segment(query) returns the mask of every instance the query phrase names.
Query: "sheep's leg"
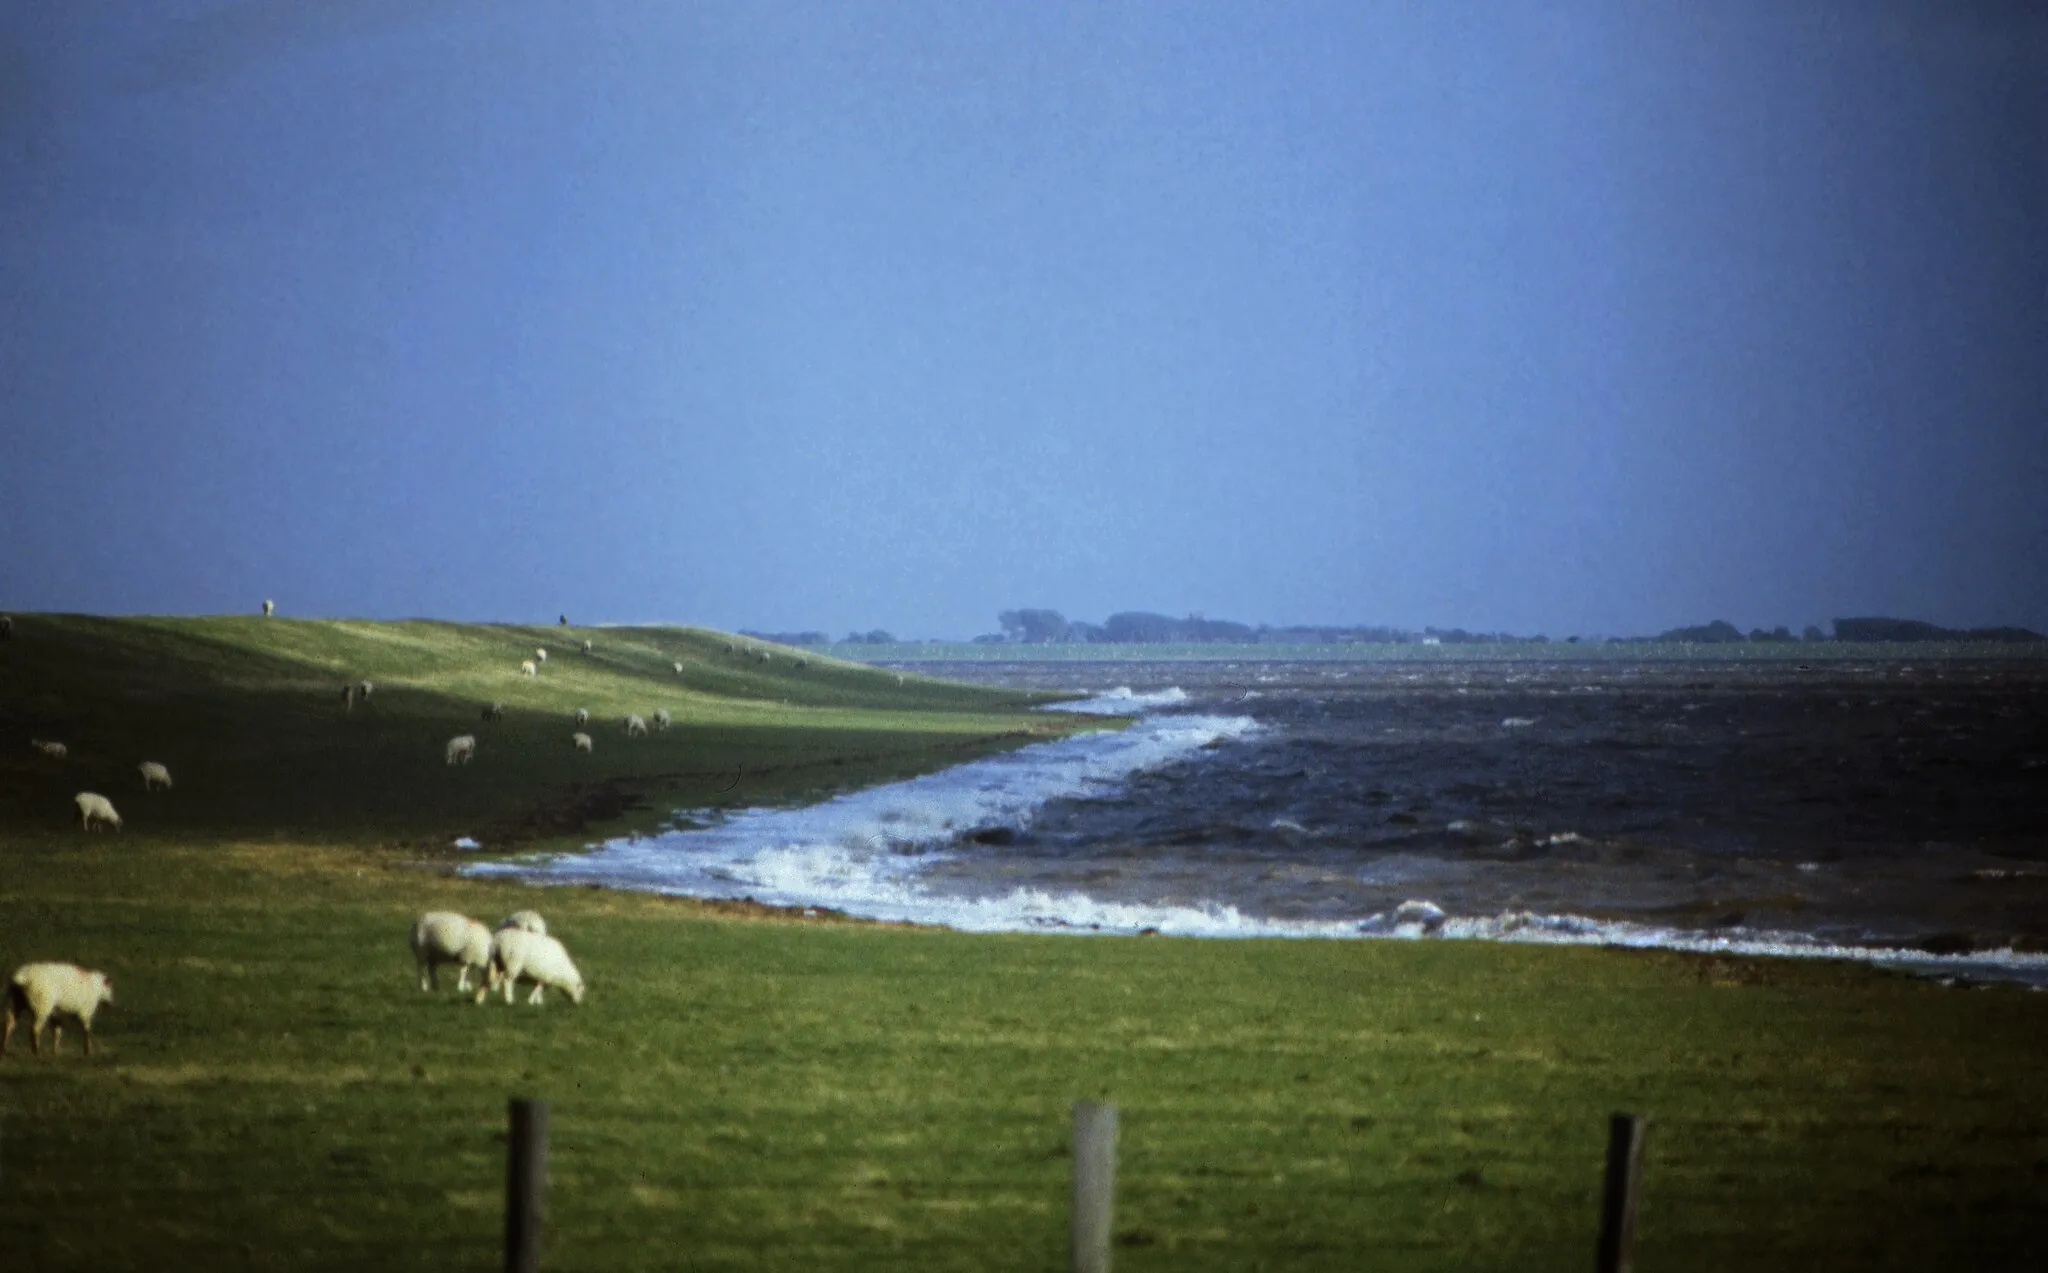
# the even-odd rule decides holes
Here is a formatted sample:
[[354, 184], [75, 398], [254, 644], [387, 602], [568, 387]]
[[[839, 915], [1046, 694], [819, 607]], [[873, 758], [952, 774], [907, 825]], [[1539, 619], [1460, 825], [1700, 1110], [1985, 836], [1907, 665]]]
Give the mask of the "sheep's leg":
[[468, 975], [471, 967], [465, 963], [460, 965], [457, 992], [468, 992]]
[[10, 1004], [6, 1014], [4, 1032], [0, 1032], [0, 1057], [5, 1057], [16, 1023], [17, 1015]]
[[527, 1000], [528, 1005], [534, 1005], [542, 1002], [544, 989], [544, 983], [536, 982], [530, 995]]
[[83, 1049], [85, 1057], [90, 1058], [93, 1052], [91, 1022], [81, 1019], [81, 1028], [83, 1032]]
[[61, 1041], [62, 1029], [61, 1022], [52, 1022], [51, 1026], [52, 1032], [52, 1041], [53, 1057], [61, 1057]]
[[421, 960], [419, 966], [420, 988], [423, 992], [429, 992], [437, 989], [437, 966], [431, 959]]

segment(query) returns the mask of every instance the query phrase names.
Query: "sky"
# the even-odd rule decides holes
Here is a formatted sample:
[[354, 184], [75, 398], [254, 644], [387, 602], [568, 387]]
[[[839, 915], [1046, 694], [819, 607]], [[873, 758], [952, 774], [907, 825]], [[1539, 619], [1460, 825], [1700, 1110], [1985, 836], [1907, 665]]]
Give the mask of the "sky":
[[965, 638], [1024, 606], [1094, 621], [1127, 609], [1265, 623], [1429, 625], [1556, 636], [1644, 634], [1723, 617], [1745, 629], [1869, 614], [2048, 630], [2048, 4], [1981, 0], [1593, 0], [1397, 3], [1368, 0], [903, 0], [562, 4], [552, 0], [0, 1], [0, 609], [140, 613], [252, 612], [267, 597], [286, 615], [638, 622]]

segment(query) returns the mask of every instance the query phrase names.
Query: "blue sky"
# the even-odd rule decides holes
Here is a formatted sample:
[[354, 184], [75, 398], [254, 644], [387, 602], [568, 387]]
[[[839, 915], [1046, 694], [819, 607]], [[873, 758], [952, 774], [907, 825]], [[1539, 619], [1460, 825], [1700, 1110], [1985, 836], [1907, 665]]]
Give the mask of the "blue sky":
[[1021, 605], [1093, 620], [1126, 608], [1267, 622], [1428, 624], [1556, 635], [1645, 633], [1721, 616], [1745, 628], [1863, 614], [2048, 627], [2048, 5], [1967, 0], [1488, 3], [555, 3], [538, 0], [357, 0], [351, 5], [5, 0], [0, 29], [0, 607], [115, 612], [247, 611], [267, 595], [292, 614], [614, 620], [967, 637]]

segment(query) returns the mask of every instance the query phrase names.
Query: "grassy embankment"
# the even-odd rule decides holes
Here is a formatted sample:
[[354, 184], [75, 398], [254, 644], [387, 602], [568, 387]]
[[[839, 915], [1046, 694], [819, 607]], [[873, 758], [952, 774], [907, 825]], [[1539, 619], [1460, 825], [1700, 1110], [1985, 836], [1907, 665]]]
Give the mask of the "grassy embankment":
[[[8, 731], [48, 736], [69, 719], [74, 763], [129, 813], [128, 834], [87, 836], [64, 826], [72, 784], [8, 759], [0, 817], [0, 963], [57, 956], [110, 970], [119, 988], [93, 1060], [9, 1057], [0, 1071], [0, 1261], [12, 1268], [494, 1268], [499, 1237], [505, 1097], [539, 1095], [554, 1106], [549, 1268], [1058, 1268], [1063, 1258], [1066, 1106], [1077, 1097], [1110, 1098], [1124, 1110], [1118, 1261], [1123, 1269], [1582, 1269], [1590, 1258], [1605, 1116], [1618, 1108], [1652, 1117], [1640, 1267], [1662, 1269], [2037, 1268], [2048, 1196], [2048, 995], [1950, 988], [1849, 967], [1478, 945], [983, 937], [869, 925], [740, 919], [691, 902], [454, 879], [408, 865], [477, 818], [514, 828], [525, 812], [435, 803], [413, 823], [385, 792], [349, 804], [353, 770], [423, 793], [519, 764], [552, 774], [567, 655], [533, 684], [498, 679], [498, 668], [536, 633], [420, 625], [66, 622], [63, 648], [93, 675], [55, 672], [35, 644], [61, 635], [30, 619], [0, 669]], [[741, 668], [732, 701], [704, 691], [688, 711], [752, 721], [764, 787], [792, 795], [1028, 729], [1001, 699], [931, 686], [907, 730], [860, 716], [866, 684], [894, 693], [894, 677], [845, 670], [844, 730], [816, 736], [788, 680]], [[587, 1003], [482, 1007], [414, 990], [402, 932], [411, 913], [444, 905], [490, 919], [525, 904], [543, 908], [591, 979]], [[412, 724], [346, 716], [327, 685], [376, 668], [325, 664], [292, 643], [446, 643], [430, 685], [388, 670], [372, 704]], [[672, 657], [710, 678], [719, 637], [618, 632], [647, 646], [648, 667], [580, 687], [605, 714], [654, 705]], [[666, 760], [607, 779], [702, 804], [736, 771], [721, 746], [678, 725]], [[339, 734], [306, 751], [285, 731], [224, 765], [140, 731], [146, 719], [252, 729], [279, 712]], [[486, 743], [467, 772], [441, 765], [448, 711], [494, 696], [534, 712]], [[235, 789], [281, 785], [318, 763], [303, 808], [280, 796], [211, 794], [202, 774], [234, 774]], [[178, 789], [144, 798], [132, 764], [146, 754], [172, 766]], [[856, 747], [878, 760], [832, 766]], [[595, 758], [626, 748], [612, 729]]]

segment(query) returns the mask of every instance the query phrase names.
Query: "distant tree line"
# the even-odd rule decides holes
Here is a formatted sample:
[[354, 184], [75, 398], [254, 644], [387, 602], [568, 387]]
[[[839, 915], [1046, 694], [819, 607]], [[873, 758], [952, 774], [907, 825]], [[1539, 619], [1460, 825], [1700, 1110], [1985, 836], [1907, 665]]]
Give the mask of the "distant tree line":
[[1420, 633], [1386, 626], [1256, 625], [1193, 614], [1180, 618], [1149, 612], [1118, 612], [1100, 624], [1068, 619], [1050, 608], [1000, 611], [997, 617], [1001, 631], [974, 637], [979, 644], [1048, 644], [1388, 644], [1427, 641], [1445, 644], [1546, 641], [1546, 636], [1521, 637], [1498, 633], [1474, 633], [1461, 629], [1424, 628]]
[[[1426, 627], [1419, 632], [1384, 626], [1252, 625], [1193, 614], [1181, 619], [1149, 612], [1118, 612], [1099, 624], [1067, 619], [1052, 609], [1004, 610], [997, 615], [1000, 631], [973, 638], [983, 644], [1377, 644], [1410, 643], [1439, 644], [1548, 643], [1549, 637]], [[1796, 636], [1784, 625], [1744, 632], [1725, 620], [1667, 630], [1654, 637], [1609, 638], [1610, 642], [1768, 643], [1772, 642], [2045, 641], [2043, 635], [2018, 627], [1950, 629], [1919, 621], [1882, 618], [1834, 619], [1832, 635], [1811, 624]]]

